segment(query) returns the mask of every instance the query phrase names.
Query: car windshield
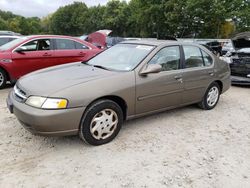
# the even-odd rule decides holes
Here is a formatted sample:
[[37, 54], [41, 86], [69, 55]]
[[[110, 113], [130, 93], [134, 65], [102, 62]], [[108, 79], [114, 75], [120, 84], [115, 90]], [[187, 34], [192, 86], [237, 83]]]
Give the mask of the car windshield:
[[98, 55], [87, 62], [88, 65], [96, 66], [112, 70], [123, 71], [130, 71], [134, 69], [151, 51], [154, 47], [154, 46], [145, 45], [137, 44], [117, 44]]
[[15, 46], [20, 43], [26, 40], [28, 38], [26, 37], [21, 37], [23, 38], [19, 38], [5, 44], [1, 46], [0, 45], [0, 50], [7, 50], [14, 47]]

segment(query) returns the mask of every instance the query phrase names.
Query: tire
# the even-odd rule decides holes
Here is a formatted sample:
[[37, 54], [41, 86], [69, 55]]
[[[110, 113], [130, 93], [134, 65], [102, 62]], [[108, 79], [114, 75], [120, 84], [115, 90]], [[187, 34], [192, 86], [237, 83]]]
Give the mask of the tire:
[[118, 134], [121, 128], [123, 121], [123, 113], [121, 107], [116, 103], [110, 100], [100, 100], [95, 102], [86, 110], [86, 111], [83, 116], [81, 121], [79, 135], [81, 139], [82, 139], [89, 144], [95, 146], [105, 144], [113, 140]]
[[7, 76], [6, 72], [2, 69], [0, 67], [0, 89], [2, 89], [6, 87], [7, 80]]
[[[220, 85], [219, 87], [218, 83], [214, 82], [207, 88], [206, 92], [201, 102], [198, 104], [200, 108], [204, 109], [205, 110], [210, 110], [214, 108], [217, 104], [219, 100], [221, 91]], [[213, 98], [209, 100], [208, 98], [210, 97], [214, 97]]]

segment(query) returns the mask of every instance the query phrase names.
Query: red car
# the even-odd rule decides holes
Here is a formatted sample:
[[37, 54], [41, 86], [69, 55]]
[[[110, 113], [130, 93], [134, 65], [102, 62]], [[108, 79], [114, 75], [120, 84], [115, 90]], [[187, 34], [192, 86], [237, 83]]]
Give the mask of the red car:
[[20, 38], [10, 42], [0, 47], [0, 89], [5, 87], [7, 81], [14, 82], [22, 76], [33, 71], [44, 68], [57, 65], [62, 64], [80, 61], [86, 61], [102, 51], [102, 50], [91, 44], [80, 39], [72, 37], [65, 36], [43, 35], [38, 36], [29, 36]]

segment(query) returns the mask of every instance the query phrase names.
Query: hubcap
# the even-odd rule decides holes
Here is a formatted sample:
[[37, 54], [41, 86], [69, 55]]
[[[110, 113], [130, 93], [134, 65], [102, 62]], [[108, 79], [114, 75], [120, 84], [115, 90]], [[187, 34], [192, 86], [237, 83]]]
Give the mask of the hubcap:
[[91, 134], [95, 139], [99, 140], [106, 139], [112, 135], [116, 129], [117, 127], [118, 121], [118, 117], [116, 112], [110, 109], [105, 109], [100, 112], [96, 114], [93, 118], [91, 122], [90, 129]]
[[0, 87], [4, 82], [4, 77], [2, 73], [0, 71]]
[[214, 86], [214, 87], [211, 88], [208, 93], [207, 98], [207, 104], [211, 107], [212, 107], [217, 103], [219, 96], [219, 92], [218, 88]]

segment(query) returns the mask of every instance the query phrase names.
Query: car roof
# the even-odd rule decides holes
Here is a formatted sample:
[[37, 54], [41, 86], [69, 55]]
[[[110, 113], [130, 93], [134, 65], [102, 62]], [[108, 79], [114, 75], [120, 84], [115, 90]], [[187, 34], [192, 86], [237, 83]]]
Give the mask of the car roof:
[[0, 38], [20, 38], [20, 36], [6, 35], [2, 36], [0, 36]]
[[27, 36], [21, 36], [22, 39], [22, 37], [26, 40], [21, 42], [21, 43], [26, 42], [30, 40], [42, 39], [46, 38], [44, 39], [49, 38], [54, 38], [67, 39], [71, 39], [79, 42], [84, 44], [93, 49], [98, 48], [96, 47], [92, 44], [77, 37], [70, 36], [60, 35], [29, 35]]
[[166, 40], [148, 40], [145, 39], [141, 40], [134, 40], [124, 41], [120, 43], [127, 44], [134, 44], [149, 45], [158, 46], [163, 44], [167, 42]]
[[123, 44], [129, 44], [146, 45], [156, 46], [173, 45], [189, 45], [200, 46], [199, 44], [190, 42], [183, 42], [171, 40], [150, 40], [145, 39], [141, 40], [136, 40], [124, 41], [120, 43]]
[[76, 37], [69, 36], [59, 35], [28, 35], [30, 36], [25, 36], [30, 39], [35, 38], [46, 38], [47, 37], [52, 38], [59, 38], [57, 37], [64, 38], [78, 38]]

